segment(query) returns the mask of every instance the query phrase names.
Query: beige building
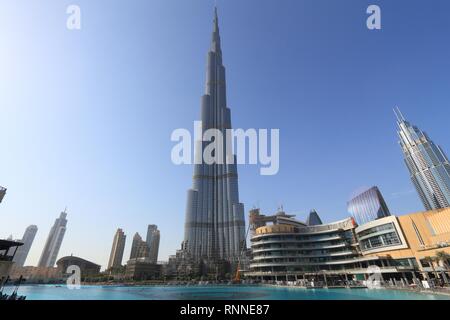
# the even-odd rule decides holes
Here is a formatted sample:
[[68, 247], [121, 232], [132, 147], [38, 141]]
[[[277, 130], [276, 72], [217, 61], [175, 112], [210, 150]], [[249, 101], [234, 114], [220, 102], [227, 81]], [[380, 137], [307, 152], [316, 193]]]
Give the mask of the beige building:
[[449, 277], [450, 255], [450, 208], [414, 213], [396, 217], [392, 216], [372, 221], [356, 228], [356, 232], [361, 250], [362, 254], [367, 257], [383, 257], [393, 259], [401, 264], [410, 265], [414, 267], [426, 277], [434, 277], [438, 274], [444, 278]]

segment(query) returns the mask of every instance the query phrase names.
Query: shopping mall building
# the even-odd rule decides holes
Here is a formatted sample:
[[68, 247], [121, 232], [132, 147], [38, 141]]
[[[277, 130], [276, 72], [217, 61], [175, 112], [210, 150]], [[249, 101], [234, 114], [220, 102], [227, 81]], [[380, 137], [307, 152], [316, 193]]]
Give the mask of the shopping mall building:
[[257, 280], [279, 281], [316, 280], [335, 283], [352, 280], [366, 280], [375, 272], [381, 275], [384, 280], [401, 279], [413, 281], [437, 278], [447, 282], [450, 277], [449, 269], [450, 241], [450, 208], [411, 214], [398, 217], [388, 216], [358, 226], [353, 218], [349, 218], [328, 224], [322, 224], [316, 212], [312, 212], [305, 223], [298, 221], [294, 217], [281, 212], [271, 216], [261, 215], [258, 208], [250, 211], [251, 242], [252, 256], [249, 268], [245, 274], [249, 278]]

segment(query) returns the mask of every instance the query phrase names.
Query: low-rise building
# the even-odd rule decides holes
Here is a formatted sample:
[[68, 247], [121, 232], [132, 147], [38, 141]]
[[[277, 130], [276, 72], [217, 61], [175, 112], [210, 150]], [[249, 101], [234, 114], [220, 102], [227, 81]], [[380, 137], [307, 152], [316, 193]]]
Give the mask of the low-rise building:
[[16, 280], [22, 277], [26, 283], [35, 284], [41, 284], [60, 283], [64, 281], [62, 271], [55, 267], [41, 267], [27, 266], [23, 267], [17, 266], [13, 266], [10, 276], [12, 280]]
[[130, 259], [127, 263], [125, 273], [125, 278], [137, 281], [152, 280], [160, 278], [162, 269], [160, 264], [153, 263], [149, 258], [138, 258], [134, 259]]
[[59, 270], [64, 274], [66, 274], [69, 267], [75, 265], [79, 267], [81, 272], [81, 277], [82, 279], [99, 275], [100, 273], [101, 266], [87, 260], [71, 255], [73, 256], [67, 256], [60, 259], [56, 263]]

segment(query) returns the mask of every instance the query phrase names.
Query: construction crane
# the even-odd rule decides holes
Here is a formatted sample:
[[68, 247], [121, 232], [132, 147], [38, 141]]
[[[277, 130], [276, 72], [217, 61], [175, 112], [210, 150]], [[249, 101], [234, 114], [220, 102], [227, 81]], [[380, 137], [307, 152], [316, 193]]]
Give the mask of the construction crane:
[[[232, 282], [236, 284], [241, 283], [240, 272], [241, 260], [241, 256], [242, 258], [245, 249], [245, 245], [243, 245], [239, 256], [238, 257], [238, 262], [236, 271], [235, 276]], [[250, 227], [250, 222], [246, 232], [245, 239], [247, 239], [249, 233]]]

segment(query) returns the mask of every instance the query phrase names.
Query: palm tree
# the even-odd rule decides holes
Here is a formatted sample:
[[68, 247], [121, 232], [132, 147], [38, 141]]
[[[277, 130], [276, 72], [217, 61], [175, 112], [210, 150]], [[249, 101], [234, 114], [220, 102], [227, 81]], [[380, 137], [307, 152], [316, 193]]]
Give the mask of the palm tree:
[[436, 258], [443, 263], [445, 269], [448, 271], [450, 268], [449, 266], [450, 254], [449, 254], [444, 251], [439, 251], [437, 252], [436, 253]]
[[449, 263], [450, 259], [450, 254], [449, 254], [444, 251], [440, 251], [436, 252], [436, 259], [437, 257], [438, 261], [441, 261], [445, 269], [444, 274], [443, 272], [444, 278], [444, 279], [448, 284], [448, 280], [446, 275], [445, 272], [448, 272], [450, 269]]
[[427, 256], [422, 259], [427, 262], [430, 266], [435, 276], [435, 279], [438, 280], [439, 278], [439, 276], [434, 266], [434, 261], [435, 263], [436, 259], [435, 257]]

